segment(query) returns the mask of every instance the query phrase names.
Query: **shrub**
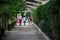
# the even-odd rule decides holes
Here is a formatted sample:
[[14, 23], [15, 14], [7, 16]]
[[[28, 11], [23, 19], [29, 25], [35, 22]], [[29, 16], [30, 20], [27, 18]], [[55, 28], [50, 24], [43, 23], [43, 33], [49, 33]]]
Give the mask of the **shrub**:
[[[59, 22], [60, 18], [60, 7], [59, 3], [60, 5], [60, 0], [50, 0], [49, 2], [43, 5], [39, 5], [41, 6], [37, 7], [36, 12], [33, 12], [32, 16], [33, 14], [33, 18], [34, 22], [38, 25], [42, 25], [40, 26], [39, 26], [42, 30], [43, 31], [51, 38], [53, 39], [51, 40], [60, 40], [59, 36], [60, 38], [59, 34], [60, 36], [60, 20]], [[34, 17], [34, 15], [35, 15], [35, 16]]]

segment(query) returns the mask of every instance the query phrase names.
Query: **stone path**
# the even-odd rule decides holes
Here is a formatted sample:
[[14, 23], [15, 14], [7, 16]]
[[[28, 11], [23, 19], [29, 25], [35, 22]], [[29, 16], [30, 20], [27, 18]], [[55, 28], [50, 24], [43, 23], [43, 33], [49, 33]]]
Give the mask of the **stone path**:
[[46, 40], [41, 33], [39, 34], [38, 30], [34, 27], [32, 23], [30, 23], [30, 24], [25, 26], [23, 25], [21, 26], [15, 25], [15, 27], [12, 31], [8, 31], [6, 32], [6, 36], [3, 37], [2, 40]]

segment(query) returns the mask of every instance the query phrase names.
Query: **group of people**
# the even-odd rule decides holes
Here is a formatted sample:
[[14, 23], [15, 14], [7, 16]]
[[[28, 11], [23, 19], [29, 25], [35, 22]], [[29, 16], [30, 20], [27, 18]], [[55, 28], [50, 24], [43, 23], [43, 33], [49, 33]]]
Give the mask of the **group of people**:
[[28, 17], [23, 16], [20, 14], [17, 18], [18, 22], [21, 27], [23, 21], [24, 25], [26, 25], [26, 22], [30, 23], [30, 17], [26, 18]]

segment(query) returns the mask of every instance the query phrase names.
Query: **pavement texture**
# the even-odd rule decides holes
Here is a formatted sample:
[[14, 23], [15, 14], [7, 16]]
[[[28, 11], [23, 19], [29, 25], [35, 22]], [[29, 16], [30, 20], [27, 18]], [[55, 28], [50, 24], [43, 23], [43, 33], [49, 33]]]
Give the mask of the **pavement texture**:
[[32, 23], [28, 24], [30, 25], [27, 25], [23, 26], [25, 25], [19, 26], [20, 25], [15, 25], [15, 28], [11, 30], [13, 31], [6, 31], [6, 36], [2, 37], [2, 39], [0, 40], [46, 40], [41, 33], [39, 33], [37, 29], [34, 27]]

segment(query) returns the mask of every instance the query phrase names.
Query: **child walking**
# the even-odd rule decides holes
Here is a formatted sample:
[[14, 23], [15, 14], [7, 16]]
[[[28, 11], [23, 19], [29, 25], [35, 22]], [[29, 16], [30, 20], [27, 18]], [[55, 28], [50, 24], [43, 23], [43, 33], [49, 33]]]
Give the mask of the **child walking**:
[[23, 20], [24, 25], [26, 25], [26, 17], [24, 15]]

